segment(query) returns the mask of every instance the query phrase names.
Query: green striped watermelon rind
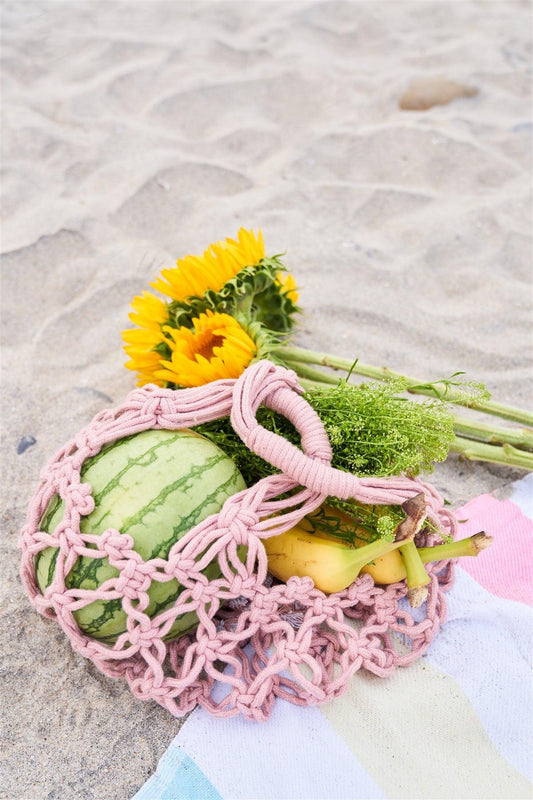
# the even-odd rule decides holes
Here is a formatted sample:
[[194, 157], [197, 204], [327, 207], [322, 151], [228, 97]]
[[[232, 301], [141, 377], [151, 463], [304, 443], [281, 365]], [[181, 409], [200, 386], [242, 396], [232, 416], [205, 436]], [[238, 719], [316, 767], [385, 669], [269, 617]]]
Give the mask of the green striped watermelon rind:
[[[148, 429], [142, 432], [117, 439], [103, 446], [100, 452], [85, 461], [81, 470], [81, 481], [91, 484], [96, 509], [80, 519], [80, 535], [101, 534], [111, 527], [133, 537], [135, 549], [144, 561], [167, 558], [172, 546], [186, 533], [213, 514], [217, 514], [228, 497], [246, 488], [242, 477], [231, 460], [210, 441], [188, 429], [172, 430]], [[120, 598], [107, 600], [88, 600], [86, 605], [72, 613], [80, 630], [87, 636], [108, 645], [114, 645], [119, 637], [127, 631], [127, 616]], [[116, 499], [126, 487], [120, 482], [133, 477], [141, 504], [149, 465], [155, 463], [160, 472], [175, 468], [179, 450], [184, 458], [184, 447], [191, 458], [193, 450], [200, 453], [189, 472], [166, 484], [154, 497], [148, 489], [144, 496], [151, 500], [150, 507], [146, 504], [127, 514], [123, 498]], [[66, 589], [96, 590], [104, 581], [118, 577], [120, 571], [108, 563], [108, 559], [79, 556], [73, 568], [65, 577]], [[176, 579], [158, 582], [156, 573], [148, 591], [149, 604], [144, 612], [152, 619], [174, 607], [179, 608], [177, 601], [183, 589]], [[59, 548], [46, 547], [37, 554], [34, 561], [37, 585], [42, 593], [53, 583]], [[169, 498], [179, 498], [180, 509], [193, 487], [199, 482], [204, 493], [210, 472], [215, 486], [199, 503], [193, 498], [175, 525], [169, 517]], [[48, 504], [41, 518], [40, 529], [51, 534], [65, 518], [65, 502], [57, 493]], [[190, 611], [177, 616], [164, 638], [170, 639], [194, 629], [198, 622], [197, 613]], [[154, 544], [146, 534], [147, 528], [163, 521], [166, 527], [164, 537]], [[102, 459], [108, 459], [108, 473], [115, 471], [115, 480], [101, 483], [98, 466]], [[221, 576], [220, 568], [216, 560], [201, 571], [209, 582]], [[133, 449], [134, 455], [121, 465], [110, 466], [117, 456], [120, 463], [121, 448]], [[84, 541], [85, 546], [91, 549], [96, 546]], [[131, 482], [127, 487], [131, 492]]]

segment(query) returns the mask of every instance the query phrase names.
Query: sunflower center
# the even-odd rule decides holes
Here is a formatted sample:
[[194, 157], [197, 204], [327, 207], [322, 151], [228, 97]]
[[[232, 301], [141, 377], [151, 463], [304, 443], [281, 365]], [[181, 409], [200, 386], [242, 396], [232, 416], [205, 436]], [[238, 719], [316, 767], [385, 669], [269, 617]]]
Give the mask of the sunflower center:
[[196, 354], [200, 355], [209, 360], [213, 359], [214, 352], [214, 348], [221, 347], [224, 343], [224, 337], [220, 335], [215, 334], [209, 331], [204, 334], [196, 344], [195, 349]]

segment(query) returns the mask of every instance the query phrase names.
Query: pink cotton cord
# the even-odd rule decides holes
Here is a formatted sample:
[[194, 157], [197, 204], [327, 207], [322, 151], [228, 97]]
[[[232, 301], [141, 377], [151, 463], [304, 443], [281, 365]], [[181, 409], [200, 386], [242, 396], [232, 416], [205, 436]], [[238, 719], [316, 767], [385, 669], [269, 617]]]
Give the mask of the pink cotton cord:
[[[453, 561], [428, 566], [431, 582], [423, 620], [416, 622], [405, 606], [406, 582], [384, 587], [376, 586], [369, 575], [362, 575], [344, 591], [327, 596], [316, 588], [310, 578], [291, 578], [286, 585], [267, 581], [267, 557], [261, 540], [291, 528], [331, 496], [379, 504], [399, 504], [423, 491], [428, 507], [428, 516], [444, 534], [454, 536], [458, 523], [434, 488], [418, 478], [359, 478], [331, 467], [331, 446], [320, 418], [304, 399], [295, 373], [264, 360], [249, 367], [238, 380], [222, 380], [196, 388], [175, 391], [150, 385], [133, 391], [119, 408], [102, 410], [77, 436], [58, 451], [43, 470], [20, 537], [22, 583], [38, 612], [56, 619], [75, 648], [109, 677], [125, 678], [136, 697], [154, 700], [176, 716], [182, 716], [199, 704], [218, 717], [239, 714], [253, 720], [267, 720], [277, 696], [298, 705], [313, 705], [342, 695], [354, 673], [363, 668], [383, 677], [419, 658], [428, 648], [447, 615], [444, 593], [453, 583]], [[99, 536], [80, 533], [80, 520], [94, 509], [91, 487], [79, 477], [83, 463], [109, 442], [148, 429], [181, 429], [229, 416], [237, 433], [251, 449], [281, 471], [228, 498], [220, 512], [203, 521], [174, 544], [166, 559], [143, 560], [133, 548], [133, 538], [111, 528]], [[86, 636], [77, 625], [73, 613], [94, 601], [120, 598], [127, 617], [126, 630], [112, 646]], [[107, 559], [120, 573], [95, 590], [67, 588], [67, 576], [80, 556]], [[262, 404], [286, 416], [301, 435], [302, 450], [258, 424], [255, 413]], [[184, 587], [173, 605], [152, 619], [145, 613], [151, 582], [175, 580]], [[48, 547], [60, 548], [53, 581], [43, 595], [36, 584], [35, 555]], [[52, 534], [39, 531], [39, 523], [52, 497], [58, 494], [65, 503], [64, 519]], [[177, 617], [194, 610], [200, 622], [195, 630], [169, 642], [164, 639]], [[201, 571], [211, 559], [218, 562], [222, 577], [209, 583]], [[229, 693], [218, 703], [211, 696], [215, 681], [228, 684]], [[245, 562], [240, 561], [237, 548], [244, 544], [249, 551]], [[394, 648], [395, 639], [403, 641], [403, 653]], [[439, 539], [438, 535], [423, 533], [424, 541]], [[219, 661], [228, 665], [225, 673], [216, 667]], [[353, 618], [362, 624], [357, 629], [349, 622]]]

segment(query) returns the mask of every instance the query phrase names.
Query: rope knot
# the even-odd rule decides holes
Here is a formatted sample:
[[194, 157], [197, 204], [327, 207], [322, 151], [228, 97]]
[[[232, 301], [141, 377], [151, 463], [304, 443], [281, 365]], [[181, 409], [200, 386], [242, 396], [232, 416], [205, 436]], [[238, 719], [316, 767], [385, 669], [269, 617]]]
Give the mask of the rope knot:
[[246, 718], [260, 721], [265, 719], [266, 716], [259, 699], [257, 695], [252, 693], [235, 693], [234, 703], [237, 710]]
[[218, 593], [218, 588], [210, 583], [204, 575], [200, 574], [197, 581], [190, 591], [192, 600], [199, 604], [207, 605]]
[[135, 626], [128, 634], [129, 641], [133, 646], [141, 648], [150, 648], [155, 642], [160, 640], [161, 636], [159, 626], [151, 624], [149, 627], [144, 627], [142, 623]]
[[162, 419], [174, 419], [175, 415], [175, 402], [172, 396], [170, 396], [168, 390], [159, 390], [150, 400], [149, 405], [145, 406], [154, 417], [158, 426], [165, 427], [162, 423]]
[[80, 534], [78, 534], [74, 528], [68, 524], [62, 523], [62, 526], [58, 533], [58, 543], [60, 551], [66, 556], [74, 547], [83, 547], [84, 543]]
[[287, 602], [296, 601], [308, 595], [314, 588], [314, 582], [310, 577], [306, 576], [305, 577], [291, 576], [286, 585], [285, 597]]
[[[130, 599], [136, 599], [150, 588], [151, 582], [151, 577], [143, 570], [139, 568], [138, 562], [135, 559], [131, 558], [126, 561], [120, 561], [121, 574], [117, 579], [115, 589], [120, 592]], [[113, 566], [118, 566], [117, 561]]]
[[237, 597], [241, 595], [243, 590], [243, 580], [240, 575], [236, 574], [231, 581], [230, 588], [231, 593]]
[[49, 484], [54, 485], [59, 489], [62, 485], [66, 486], [70, 482], [77, 472], [72, 456], [65, 456], [47, 465], [41, 470], [40, 477], [42, 481], [45, 481]]
[[86, 458], [94, 456], [102, 449], [102, 443], [97, 431], [90, 428], [86, 428], [78, 434], [75, 440], [75, 444], [78, 451], [75, 456], [77, 462], [83, 462]]
[[127, 402], [128, 409], [138, 412], [143, 418], [152, 420], [152, 427], [158, 427], [158, 417], [170, 411], [175, 411], [175, 403], [172, 398], [173, 394], [171, 391], [152, 384], [147, 384], [141, 388], [133, 391], [128, 395]]
[[214, 662], [218, 658], [216, 649], [217, 641], [211, 638], [205, 633], [198, 642], [196, 651], [198, 655], [205, 657], [206, 661]]
[[92, 496], [92, 486], [88, 483], [79, 483], [71, 482], [65, 489], [63, 496], [66, 502], [70, 504], [81, 516], [86, 516], [94, 510], [95, 506], [95, 502]]
[[258, 520], [257, 514], [248, 508], [242, 508], [240, 503], [233, 496], [225, 503], [218, 515], [217, 524], [219, 527], [232, 530], [232, 534], [235, 531], [247, 530], [257, 524]]
[[301, 660], [300, 650], [301, 644], [293, 638], [289, 639], [283, 638], [277, 643], [276, 650], [278, 656], [280, 660], [286, 659], [290, 662], [300, 662]]
[[320, 616], [324, 615], [326, 616], [331, 615], [332, 610], [327, 598], [318, 595], [314, 598], [313, 607], [313, 614], [316, 616]]
[[373, 599], [374, 608], [377, 624], [392, 623], [396, 619], [397, 609], [397, 602], [385, 592], [384, 592], [374, 594]]
[[98, 549], [103, 552], [108, 556], [110, 563], [114, 566], [118, 566], [116, 562], [120, 562], [133, 551], [134, 539], [128, 534], [124, 534], [116, 529], [110, 528], [104, 531], [99, 538]]

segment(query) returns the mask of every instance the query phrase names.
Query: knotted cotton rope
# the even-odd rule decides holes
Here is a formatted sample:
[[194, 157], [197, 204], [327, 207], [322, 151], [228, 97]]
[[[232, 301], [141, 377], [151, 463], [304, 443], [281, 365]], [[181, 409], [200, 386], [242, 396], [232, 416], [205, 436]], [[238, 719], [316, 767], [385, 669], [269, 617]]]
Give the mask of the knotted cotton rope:
[[[135, 696], [156, 701], [176, 716], [182, 716], [198, 704], [217, 716], [243, 715], [256, 720], [267, 719], [277, 696], [302, 706], [323, 702], [341, 695], [353, 674], [362, 668], [382, 677], [418, 658], [430, 645], [446, 615], [444, 592], [453, 580], [453, 562], [441, 562], [427, 567], [431, 578], [424, 617], [415, 621], [405, 600], [406, 582], [379, 588], [366, 573], [342, 592], [327, 595], [315, 588], [310, 578], [293, 577], [285, 584], [272, 584], [267, 573], [267, 557], [261, 540], [289, 529], [331, 496], [373, 504], [400, 504], [423, 491], [430, 520], [445, 534], [455, 536], [456, 520], [434, 488], [417, 478], [360, 478], [331, 467], [331, 448], [320, 418], [305, 401], [295, 373], [263, 360], [249, 367], [238, 380], [222, 380], [197, 388], [174, 391], [150, 385], [132, 392], [118, 408], [105, 410], [54, 456], [44, 469], [19, 540], [22, 555], [21, 576], [32, 602], [41, 614], [57, 619], [76, 651], [91, 659], [105, 675], [126, 678]], [[132, 537], [111, 528], [99, 536], [80, 533], [80, 519], [95, 508], [90, 485], [81, 482], [80, 471], [86, 459], [97, 454], [106, 443], [146, 430], [186, 428], [230, 415], [233, 427], [248, 447], [281, 471], [230, 497], [219, 512], [194, 527], [172, 546], [167, 559], [144, 560], [135, 551]], [[72, 613], [97, 600], [120, 599], [127, 618], [127, 630], [110, 646], [84, 635]], [[66, 579], [79, 557], [106, 558], [120, 573], [94, 590], [67, 588]], [[258, 424], [255, 414], [261, 403], [286, 416], [300, 433], [302, 450]], [[176, 579], [183, 587], [173, 606], [151, 618], [145, 613], [151, 581], [167, 582]], [[54, 579], [43, 595], [37, 586], [34, 556], [48, 547], [58, 548]], [[51, 499], [57, 494], [64, 501], [64, 519], [51, 534], [40, 530], [38, 526]], [[200, 621], [195, 631], [170, 641], [163, 640], [178, 616], [194, 611]], [[222, 576], [210, 582], [201, 571], [216, 559]], [[239, 548], [246, 547], [246, 561], [240, 559]]]

